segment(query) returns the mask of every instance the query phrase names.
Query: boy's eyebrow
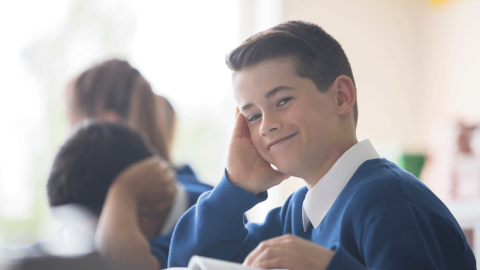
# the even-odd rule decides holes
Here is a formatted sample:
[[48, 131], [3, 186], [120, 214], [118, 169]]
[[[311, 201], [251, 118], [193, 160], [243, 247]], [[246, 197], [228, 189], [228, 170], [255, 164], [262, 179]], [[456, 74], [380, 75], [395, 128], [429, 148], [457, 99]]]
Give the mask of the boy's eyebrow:
[[[292, 90], [295, 88], [281, 85], [283, 86], [279, 86], [271, 90], [267, 93], [265, 94], [265, 98], [267, 98], [267, 99], [276, 95], [279, 91]], [[254, 104], [250, 103], [245, 105], [241, 108], [242, 111], [247, 110], [253, 106], [253, 105]]]
[[265, 96], [267, 99], [274, 96], [275, 95], [280, 91], [287, 90], [293, 90], [293, 88], [291, 87], [285, 86], [281, 85], [283, 86], [279, 86], [269, 91]]

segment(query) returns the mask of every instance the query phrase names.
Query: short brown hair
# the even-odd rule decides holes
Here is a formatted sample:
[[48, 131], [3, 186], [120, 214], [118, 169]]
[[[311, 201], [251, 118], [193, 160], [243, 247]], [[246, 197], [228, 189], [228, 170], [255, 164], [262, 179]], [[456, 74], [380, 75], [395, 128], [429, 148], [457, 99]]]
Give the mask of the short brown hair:
[[169, 161], [170, 157], [168, 146], [163, 129], [161, 118], [159, 114], [160, 109], [156, 103], [155, 99], [155, 95], [150, 85], [137, 69], [133, 68], [127, 61], [118, 59], [111, 59], [95, 65], [83, 72], [71, 82], [69, 91], [71, 91], [72, 100], [71, 105], [74, 112], [84, 118], [98, 118], [105, 110], [111, 110], [115, 112], [133, 128], [144, 136], [155, 148], [162, 157]]
[[[236, 72], [256, 64], [263, 61], [281, 57], [291, 57], [295, 61], [298, 75], [302, 77], [311, 79], [316, 85], [321, 92], [326, 92], [338, 76], [345, 75], [349, 77], [355, 85], [353, 74], [347, 57], [341, 46], [336, 40], [317, 25], [301, 21], [288, 21], [265, 31], [256, 34], [250, 37], [239, 46], [227, 55], [226, 60], [227, 65], [232, 71]], [[353, 109], [354, 122], [356, 126], [358, 118], [358, 106], [356, 100]]]

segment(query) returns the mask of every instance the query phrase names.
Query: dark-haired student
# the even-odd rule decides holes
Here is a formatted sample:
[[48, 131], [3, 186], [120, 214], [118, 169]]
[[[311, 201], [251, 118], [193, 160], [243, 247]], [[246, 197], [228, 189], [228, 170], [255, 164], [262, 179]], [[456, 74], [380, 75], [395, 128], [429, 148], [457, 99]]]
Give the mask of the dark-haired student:
[[[197, 204], [186, 212], [177, 224], [173, 235], [168, 266], [186, 266], [191, 255], [200, 255], [237, 262], [260, 268], [313, 269], [382, 269], [387, 270], [476, 269], [475, 257], [458, 223], [444, 204], [419, 180], [393, 163], [379, 156], [369, 140], [358, 142], [355, 131], [358, 119], [357, 96], [353, 74], [347, 57], [338, 42], [317, 25], [298, 21], [290, 21], [250, 37], [227, 56], [227, 64], [234, 74], [233, 84], [235, 97], [239, 110], [229, 150], [225, 175], [221, 181], [213, 190], [202, 195]], [[283, 206], [272, 210], [263, 224], [244, 223], [243, 213], [267, 198], [267, 190], [290, 176], [302, 178], [307, 185], [291, 195]]]
[[[188, 167], [181, 170], [177, 182], [175, 173], [167, 162], [155, 155], [155, 150], [140, 134], [124, 124], [109, 122], [90, 121], [81, 123], [61, 147], [55, 158], [47, 185], [48, 200], [52, 207], [70, 204], [77, 204], [86, 208], [99, 218], [96, 241], [101, 254], [119, 265], [130, 264], [132, 268], [147, 269], [157, 269], [166, 267], [166, 265], [173, 228], [180, 217], [189, 207], [195, 204], [200, 194], [212, 188], [210, 186], [200, 183]], [[151, 230], [145, 231], [141, 224], [145, 218], [149, 220], [155, 220], [158, 225], [153, 231], [155, 237], [151, 237]], [[131, 180], [123, 180], [123, 176], [128, 176], [130, 171], [139, 169], [142, 173]], [[146, 182], [149, 190], [155, 195], [150, 196], [139, 191], [138, 187], [144, 187]], [[125, 186], [133, 196], [114, 196], [123, 192]], [[148, 212], [144, 210], [143, 205], [150, 205]]]
[[[138, 70], [130, 65], [128, 61], [117, 59], [110, 59], [93, 65], [76, 76], [69, 84], [66, 90], [66, 117], [70, 128], [84, 120], [94, 118], [106, 121], [125, 123], [143, 136], [148, 143], [152, 145], [159, 156], [170, 163], [176, 125], [176, 115], [174, 109], [168, 100], [154, 93], [149, 83]], [[140, 227], [144, 235], [148, 237], [153, 252], [165, 268], [169, 246], [163, 241], [164, 237], [171, 234], [177, 220], [189, 207], [195, 203], [198, 194], [190, 195], [192, 188], [196, 188], [199, 182], [193, 171], [188, 165], [175, 167], [177, 175], [175, 202], [172, 206], [168, 219], [164, 219], [155, 215], [139, 215], [139, 221]], [[127, 246], [119, 238], [115, 238], [109, 242], [104, 242], [102, 253], [107, 254], [111, 257], [124, 257], [124, 253], [121, 248]], [[115, 228], [122, 229], [124, 222], [116, 223], [112, 221], [108, 223], [112, 230]], [[211, 186], [203, 185], [208, 191]]]

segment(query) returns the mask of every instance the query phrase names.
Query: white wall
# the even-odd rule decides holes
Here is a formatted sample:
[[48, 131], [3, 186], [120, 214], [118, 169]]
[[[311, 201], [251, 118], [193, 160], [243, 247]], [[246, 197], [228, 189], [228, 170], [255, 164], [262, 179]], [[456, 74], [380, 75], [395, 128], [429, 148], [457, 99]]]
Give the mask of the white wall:
[[421, 48], [423, 69], [421, 85], [423, 91], [424, 109], [421, 113], [425, 116], [422, 121], [431, 127], [446, 119], [452, 120], [461, 119], [467, 122], [480, 123], [480, 111], [479, 107], [480, 93], [480, 0], [465, 0], [463, 1], [451, 1], [439, 8], [428, 8], [423, 14]]
[[359, 107], [358, 139], [369, 138], [375, 142], [396, 142], [406, 151], [425, 151], [431, 139], [431, 130], [437, 123], [455, 119], [462, 119], [468, 122], [480, 122], [480, 111], [477, 104], [480, 99], [480, 89], [478, 82], [480, 72], [480, 1], [476, 0], [437, 1], [417, 0], [335, 0], [284, 0], [284, 20], [300, 19], [317, 23], [341, 43], [351, 63], [357, 86]]
[[419, 33], [418, 24], [420, 20], [420, 5], [418, 1], [410, 0], [362, 0], [338, 0], [334, 1], [324, 0], [285, 0], [284, 15], [284, 20], [292, 20], [299, 19], [309, 21], [319, 25], [340, 42], [350, 61], [357, 86], [359, 110], [359, 121], [357, 130], [359, 139], [368, 138], [376, 142], [394, 141], [399, 142], [402, 146], [415, 149], [422, 149], [423, 136], [425, 132], [418, 118], [420, 103], [418, 96], [418, 39]]

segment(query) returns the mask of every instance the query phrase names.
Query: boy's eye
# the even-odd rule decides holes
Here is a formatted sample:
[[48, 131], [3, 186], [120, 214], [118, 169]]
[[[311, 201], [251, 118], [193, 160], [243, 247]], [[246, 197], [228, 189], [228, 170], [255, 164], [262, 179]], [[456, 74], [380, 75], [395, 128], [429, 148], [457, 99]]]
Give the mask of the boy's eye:
[[282, 106], [286, 104], [286, 103], [292, 99], [293, 98], [287, 97], [289, 98], [284, 98], [279, 101], [278, 100], [277, 106]]
[[247, 119], [248, 121], [246, 122], [250, 122], [255, 120], [259, 118], [261, 116], [259, 115], [253, 115]]

